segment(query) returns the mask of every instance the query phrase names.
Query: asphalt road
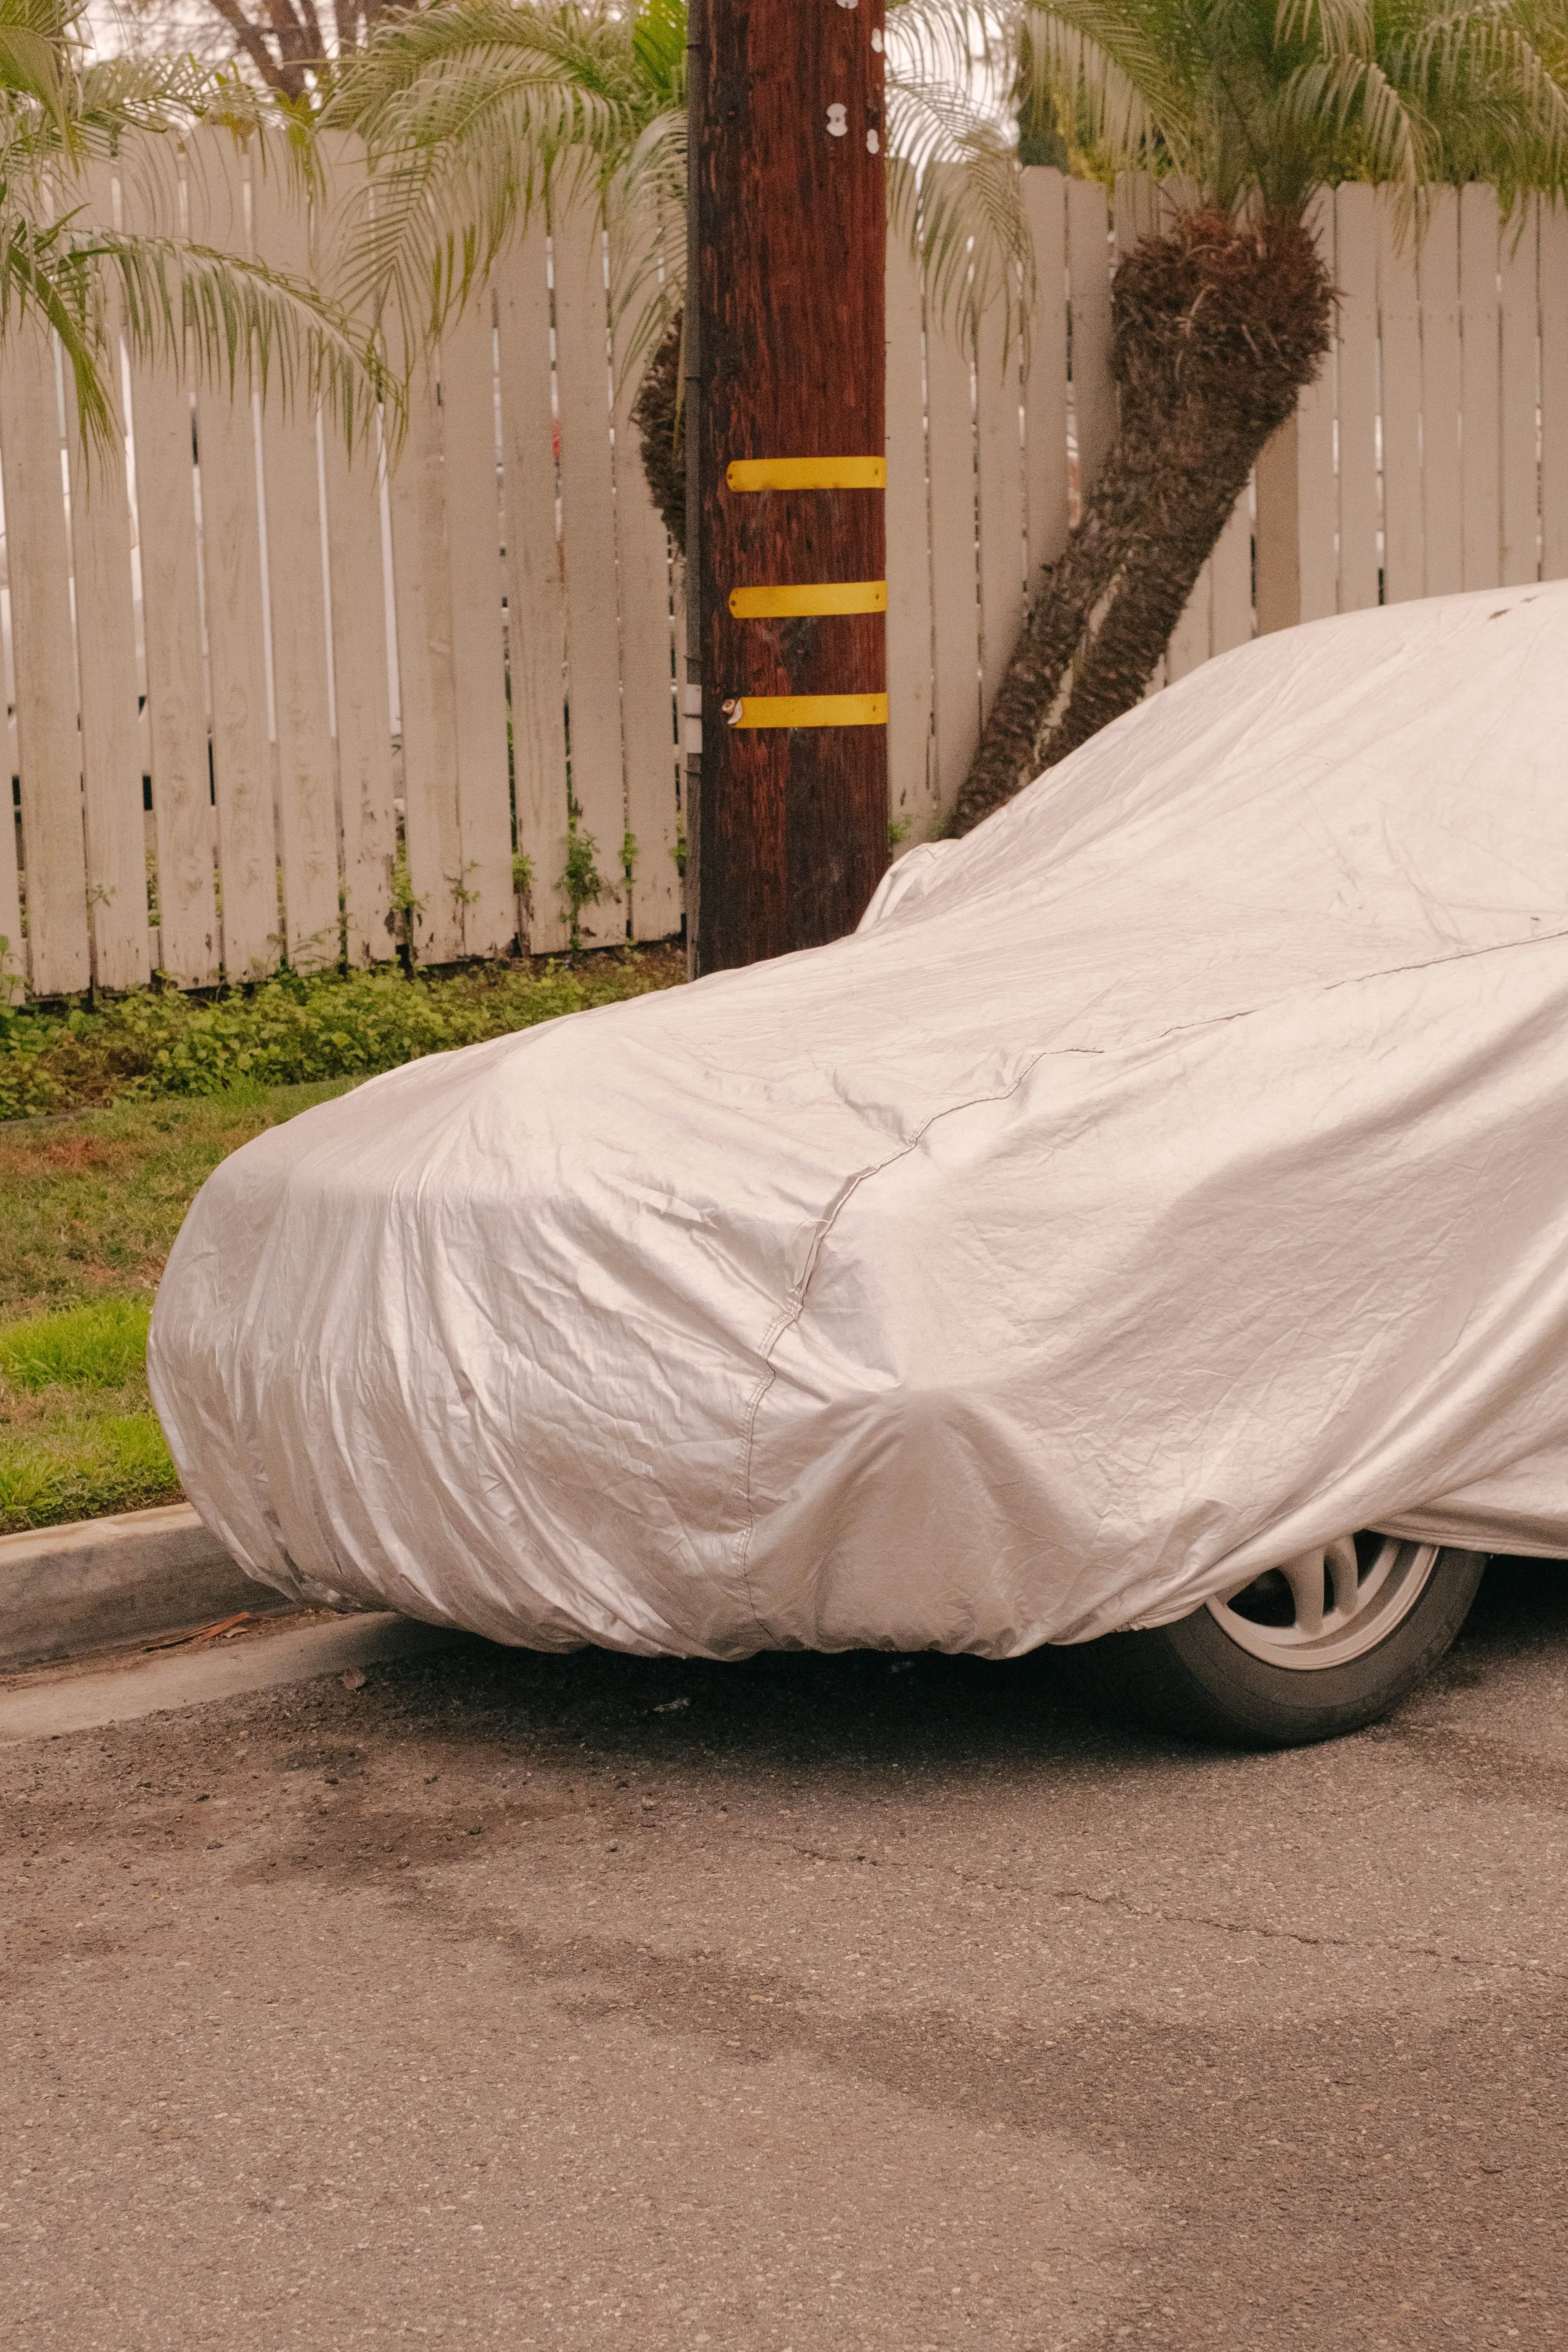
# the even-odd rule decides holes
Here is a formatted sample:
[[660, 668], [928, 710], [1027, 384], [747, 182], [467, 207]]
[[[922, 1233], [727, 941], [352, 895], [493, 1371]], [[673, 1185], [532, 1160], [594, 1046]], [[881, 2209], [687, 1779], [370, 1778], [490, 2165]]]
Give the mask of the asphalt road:
[[910, 2352], [1001, 2347], [1520, 2347], [1568, 2343], [1565, 2115], [1568, 1569], [1495, 1570], [1465, 1646], [1394, 1723], [1347, 1743], [1275, 1758], [1204, 1753], [1089, 1719], [1065, 1662], [773, 1658], [734, 1668], [499, 1653], [468, 1642], [339, 1678], [0, 1749], [0, 1865], [5, 1943], [0, 2058], [0, 2338], [11, 2352], [286, 2352], [369, 2346]]

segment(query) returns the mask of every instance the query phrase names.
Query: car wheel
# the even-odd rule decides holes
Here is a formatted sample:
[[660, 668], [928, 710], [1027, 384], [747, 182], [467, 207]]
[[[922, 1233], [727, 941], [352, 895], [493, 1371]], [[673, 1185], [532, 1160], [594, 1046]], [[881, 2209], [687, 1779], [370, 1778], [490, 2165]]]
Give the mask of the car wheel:
[[1213, 1741], [1259, 1747], [1287, 1747], [1343, 1736], [1380, 1718], [1425, 1675], [1453, 1643], [1475, 1599], [1487, 1555], [1407, 1542], [1368, 1531], [1299, 1555], [1169, 1626], [1111, 1635], [1091, 1646], [1091, 1670], [1102, 1694], [1160, 1727]]

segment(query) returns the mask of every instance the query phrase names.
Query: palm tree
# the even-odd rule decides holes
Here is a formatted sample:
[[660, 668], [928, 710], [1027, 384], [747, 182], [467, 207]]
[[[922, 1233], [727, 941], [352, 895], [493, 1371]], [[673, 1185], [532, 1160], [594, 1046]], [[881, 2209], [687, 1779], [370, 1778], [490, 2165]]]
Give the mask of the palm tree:
[[[363, 52], [342, 64], [323, 122], [363, 138], [373, 169], [351, 197], [342, 232], [342, 291], [412, 346], [434, 332], [483, 278], [510, 237], [560, 189], [589, 187], [603, 205], [611, 237], [616, 305], [632, 317], [626, 346], [631, 364], [647, 362], [637, 413], [649, 485], [679, 546], [684, 543], [684, 467], [679, 408], [681, 320], [686, 263], [686, 0], [436, 0], [433, 5], [382, 21]], [[893, 222], [913, 243], [938, 306], [963, 332], [995, 300], [1020, 327], [1032, 283], [1011, 127], [972, 92], [972, 49], [1000, 41], [1016, 0], [890, 0], [887, 84]]]
[[[258, 133], [261, 119], [241, 89], [215, 82], [192, 62], [123, 58], [92, 62], [81, 33], [86, 0], [0, 0], [0, 341], [31, 320], [57, 336], [72, 377], [85, 450], [108, 445], [116, 430], [112, 353], [121, 335], [134, 358], [168, 360], [228, 384], [253, 379], [288, 398], [321, 399], [353, 442], [394, 392], [367, 332], [310, 286], [259, 263], [170, 232], [134, 234], [87, 223], [84, 174], [91, 163], [121, 155], [138, 134], [174, 134], [201, 117], [226, 121], [238, 136]], [[138, 149], [138, 180], [152, 205], [159, 173], [147, 172], [144, 145]], [[309, 173], [308, 153], [295, 149], [295, 169]]]
[[[896, 226], [912, 240], [938, 310], [965, 334], [996, 299], [1019, 321], [1034, 290], [1013, 131], [975, 96], [975, 59], [994, 89], [1011, 90], [1029, 152], [1066, 152], [1102, 171], [1121, 164], [1180, 175], [1186, 209], [1121, 263], [1113, 291], [1113, 369], [1121, 396], [1120, 434], [1063, 556], [1042, 578], [951, 822], [963, 831], [1140, 698], [1256, 459], [1320, 366], [1331, 333], [1333, 290], [1306, 221], [1316, 191], [1347, 175], [1395, 184], [1413, 217], [1430, 182], [1487, 176], [1504, 191], [1559, 181], [1568, 154], [1568, 103], [1556, 63], [1568, 48], [1568, 0], [891, 0], [889, 16], [889, 196]], [[343, 291], [415, 345], [467, 298], [521, 223], [564, 184], [593, 185], [610, 227], [617, 304], [637, 306], [632, 353], [649, 360], [637, 410], [650, 485], [679, 542], [685, 522], [679, 428], [680, 313], [685, 266], [685, 0], [435, 0], [435, 5], [382, 22], [363, 52], [343, 66], [324, 120], [363, 137], [373, 170], [351, 200]]]
[[1193, 193], [1165, 234], [1145, 239], [1121, 261], [1113, 284], [1113, 371], [1121, 394], [1121, 431], [1064, 554], [1043, 576], [950, 822], [961, 833], [1139, 699], [1256, 459], [1316, 373], [1331, 341], [1334, 290], [1305, 218], [1318, 189], [1349, 175], [1394, 184], [1414, 220], [1424, 187], [1436, 180], [1493, 179], [1508, 202], [1522, 185], [1559, 184], [1568, 152], [1568, 99], [1551, 61], [1563, 47], [1561, 0], [1041, 0], [1024, 17], [1036, 77], [1066, 93], [1106, 151], [1129, 165], [1176, 170]]

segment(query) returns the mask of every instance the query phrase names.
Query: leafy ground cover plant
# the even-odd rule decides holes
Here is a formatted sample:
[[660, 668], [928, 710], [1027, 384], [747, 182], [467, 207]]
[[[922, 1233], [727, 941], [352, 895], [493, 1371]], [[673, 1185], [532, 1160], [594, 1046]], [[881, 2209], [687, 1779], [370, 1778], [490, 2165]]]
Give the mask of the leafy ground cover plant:
[[571, 967], [550, 961], [526, 970], [498, 966], [443, 976], [409, 978], [394, 969], [340, 975], [283, 976], [260, 985], [203, 1000], [172, 991], [146, 990], [59, 1016], [27, 1010], [0, 1017], [0, 1120], [84, 1108], [127, 1096], [211, 1096], [240, 1083], [271, 1087], [365, 1075], [684, 979], [684, 959], [677, 950], [627, 950], [595, 955]]

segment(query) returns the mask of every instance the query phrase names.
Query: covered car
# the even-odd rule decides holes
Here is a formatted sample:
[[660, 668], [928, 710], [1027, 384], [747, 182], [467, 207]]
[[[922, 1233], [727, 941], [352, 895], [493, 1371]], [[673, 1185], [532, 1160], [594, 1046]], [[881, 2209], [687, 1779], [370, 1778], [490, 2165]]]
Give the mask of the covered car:
[[1568, 584], [1413, 603], [1263, 637], [1144, 701], [970, 835], [901, 857], [852, 938], [397, 1068], [247, 1144], [203, 1187], [172, 1254], [152, 1322], [152, 1387], [187, 1495], [248, 1573], [303, 1601], [395, 1610], [516, 1643], [738, 1658], [763, 1647], [942, 1649], [1001, 1657], [1101, 1636], [1148, 1703], [1192, 1727], [1263, 1738], [1318, 1737], [1375, 1713], [1453, 1637], [1489, 1550], [1568, 1553]]

